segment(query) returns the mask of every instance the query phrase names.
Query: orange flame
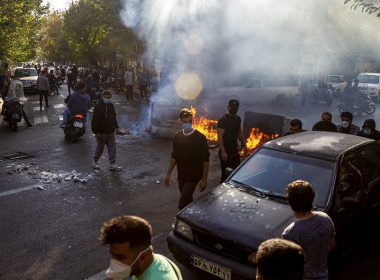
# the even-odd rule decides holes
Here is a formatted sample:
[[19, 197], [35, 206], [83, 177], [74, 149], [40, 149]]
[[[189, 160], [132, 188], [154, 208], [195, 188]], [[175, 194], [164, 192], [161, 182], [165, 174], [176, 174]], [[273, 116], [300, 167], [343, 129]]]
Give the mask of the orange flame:
[[[208, 119], [204, 116], [196, 117], [197, 111], [197, 109], [191, 106], [190, 109], [192, 113], [193, 117], [193, 127], [206, 136], [206, 139], [213, 142], [217, 142], [217, 130], [215, 127], [217, 123], [217, 120]], [[207, 114], [207, 109], [205, 109], [205, 113]]]
[[280, 136], [279, 134], [273, 134], [269, 135], [262, 132], [261, 132], [259, 128], [252, 128], [249, 136], [246, 141], [246, 145], [247, 149], [246, 151], [242, 150], [240, 152], [240, 156], [246, 156], [250, 154], [256, 149], [268, 141], [276, 138]]

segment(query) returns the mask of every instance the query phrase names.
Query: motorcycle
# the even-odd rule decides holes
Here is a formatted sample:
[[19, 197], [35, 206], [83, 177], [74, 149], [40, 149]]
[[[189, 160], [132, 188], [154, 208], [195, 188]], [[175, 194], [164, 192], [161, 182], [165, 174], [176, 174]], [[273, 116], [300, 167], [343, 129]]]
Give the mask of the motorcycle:
[[15, 99], [6, 100], [3, 106], [3, 110], [2, 114], [4, 115], [4, 119], [16, 133], [17, 129], [18, 131], [18, 123], [21, 122], [22, 116], [22, 111], [23, 109], [21, 103], [16, 99], [18, 98], [13, 98]]
[[327, 87], [328, 88], [321, 88], [317, 87], [313, 92], [313, 99], [315, 103], [324, 102], [327, 104], [325, 105], [331, 105], [333, 101], [333, 97], [331, 89]]
[[365, 113], [369, 115], [375, 114], [376, 108], [375, 104], [372, 100], [366, 93], [358, 93], [358, 97], [354, 100], [348, 98], [342, 99], [340, 105], [339, 103], [338, 108], [339, 112], [347, 111], [360, 114]]
[[78, 113], [74, 115], [69, 117], [68, 123], [66, 125], [64, 129], [65, 139], [70, 141], [75, 142], [77, 138], [83, 136], [85, 132], [85, 122], [86, 120], [84, 114]]

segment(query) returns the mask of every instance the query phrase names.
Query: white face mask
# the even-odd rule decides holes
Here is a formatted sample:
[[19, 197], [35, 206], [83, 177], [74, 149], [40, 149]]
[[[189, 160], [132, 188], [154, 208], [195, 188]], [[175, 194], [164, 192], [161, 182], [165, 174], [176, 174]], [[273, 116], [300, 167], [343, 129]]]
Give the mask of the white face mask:
[[347, 121], [342, 121], [341, 124], [343, 128], [348, 128], [350, 125], [351, 124]]
[[104, 98], [103, 96], [103, 101], [106, 105], [107, 104], [111, 103], [111, 99], [109, 98]]
[[370, 128], [364, 128], [363, 131], [364, 134], [367, 135], [371, 135], [372, 131]]
[[112, 258], [110, 262], [110, 265], [106, 272], [106, 276], [109, 278], [117, 280], [121, 280], [130, 276], [132, 269], [132, 267], [144, 252], [151, 250], [153, 250], [152, 246], [149, 246], [148, 248], [140, 252], [135, 259], [130, 265], [125, 264]]

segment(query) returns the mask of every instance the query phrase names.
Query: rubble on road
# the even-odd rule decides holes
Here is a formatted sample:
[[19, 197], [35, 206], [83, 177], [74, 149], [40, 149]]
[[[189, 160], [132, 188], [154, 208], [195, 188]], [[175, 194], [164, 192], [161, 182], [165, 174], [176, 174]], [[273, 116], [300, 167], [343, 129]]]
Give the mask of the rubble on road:
[[26, 174], [39, 181], [45, 183], [51, 183], [55, 182], [59, 183], [63, 181], [67, 181], [79, 182], [83, 184], [87, 183], [89, 179], [93, 176], [90, 174], [81, 178], [81, 173], [77, 172], [75, 169], [70, 172], [61, 172], [59, 173], [51, 171], [43, 171], [39, 170], [39, 167], [36, 167], [35, 164], [19, 164], [17, 165], [10, 165], [5, 168], [12, 168], [6, 172], [11, 175], [15, 173], [20, 174]]

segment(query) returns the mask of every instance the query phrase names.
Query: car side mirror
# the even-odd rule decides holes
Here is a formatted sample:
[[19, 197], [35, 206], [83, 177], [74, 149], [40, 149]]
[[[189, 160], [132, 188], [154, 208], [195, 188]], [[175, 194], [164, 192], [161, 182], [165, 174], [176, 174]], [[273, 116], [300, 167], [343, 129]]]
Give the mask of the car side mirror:
[[233, 170], [232, 168], [228, 167], [225, 169], [225, 173], [228, 178], [231, 174], [232, 174]]

